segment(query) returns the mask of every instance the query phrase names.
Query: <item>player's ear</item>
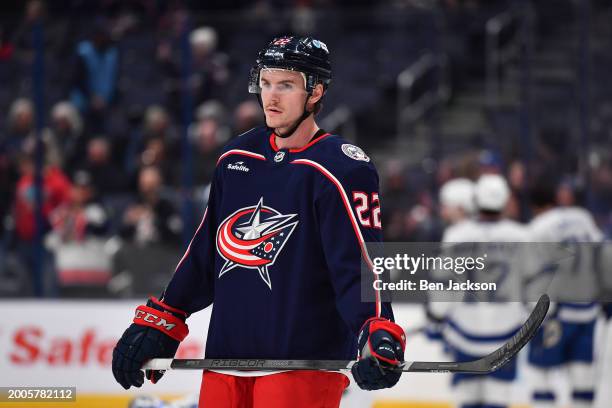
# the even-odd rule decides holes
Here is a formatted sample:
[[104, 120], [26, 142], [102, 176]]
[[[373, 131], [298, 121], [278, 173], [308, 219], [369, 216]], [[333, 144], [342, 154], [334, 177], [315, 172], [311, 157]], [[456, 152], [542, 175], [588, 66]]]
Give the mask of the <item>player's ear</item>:
[[315, 104], [319, 101], [320, 101], [324, 93], [324, 89], [322, 84], [317, 84], [314, 88], [309, 99], [309, 104]]

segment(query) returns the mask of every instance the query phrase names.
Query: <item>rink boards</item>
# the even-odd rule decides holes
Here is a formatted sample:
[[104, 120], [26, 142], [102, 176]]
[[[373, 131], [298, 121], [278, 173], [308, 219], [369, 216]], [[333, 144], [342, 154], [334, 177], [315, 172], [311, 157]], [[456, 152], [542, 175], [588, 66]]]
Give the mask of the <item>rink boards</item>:
[[[124, 391], [113, 379], [110, 367], [113, 346], [130, 322], [137, 303], [132, 301], [1, 301], [0, 308], [3, 317], [0, 329], [0, 386], [35, 386], [39, 387], [66, 386], [77, 387], [77, 402], [13, 403], [0, 403], [0, 407], [67, 407], [125, 407], [129, 399], [137, 394], [153, 394], [166, 397], [189, 394], [199, 391], [201, 374], [197, 372], [176, 371], [166, 374], [159, 384], [153, 385], [147, 382], [142, 388], [134, 391]], [[343, 408], [373, 407], [380, 408], [450, 408], [453, 399], [448, 376], [444, 374], [405, 374], [394, 389], [366, 393], [351, 385], [342, 403]], [[182, 344], [177, 356], [183, 358], [199, 358], [203, 356], [204, 344], [211, 309], [193, 315], [189, 320], [190, 334]], [[419, 333], [408, 337], [406, 360], [447, 360], [440, 346], [429, 341]], [[422, 308], [417, 305], [395, 305], [396, 320], [407, 328], [421, 327], [423, 321]], [[612, 384], [612, 344], [612, 333], [605, 343], [608, 349], [600, 359], [602, 384]], [[525, 406], [529, 380], [527, 372], [516, 382], [513, 406]], [[598, 396], [599, 407], [608, 406], [603, 402], [612, 400], [612, 390], [606, 389]], [[600, 338], [603, 343], [604, 333], [600, 330]]]

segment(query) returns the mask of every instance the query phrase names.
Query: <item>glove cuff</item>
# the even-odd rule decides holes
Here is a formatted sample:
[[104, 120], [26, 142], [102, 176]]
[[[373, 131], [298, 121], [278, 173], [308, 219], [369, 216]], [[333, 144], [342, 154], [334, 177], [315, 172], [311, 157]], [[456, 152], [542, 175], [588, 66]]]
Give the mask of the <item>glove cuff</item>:
[[[375, 317], [367, 320], [361, 330], [362, 335], [366, 332], [368, 337], [366, 339], [369, 355], [382, 362], [393, 365], [397, 365], [401, 362], [397, 358], [391, 359], [380, 354], [377, 351], [371, 342], [373, 334], [378, 331], [382, 331], [388, 334], [396, 343], [401, 349], [401, 355], [405, 350], [405, 335], [403, 330], [400, 326], [389, 320], [383, 318]], [[394, 349], [393, 353], [397, 356], [399, 351]], [[361, 354], [360, 359], [364, 357]]]
[[[151, 298], [147, 305], [141, 305], [137, 307], [133, 321], [136, 325], [146, 326], [160, 331], [172, 338], [180, 342], [189, 334], [188, 326], [184, 323], [186, 313], [174, 308], [168, 306], [154, 298]], [[163, 307], [163, 310], [160, 310], [151, 306]], [[179, 313], [178, 317], [175, 313]]]
[[406, 341], [406, 337], [404, 331], [400, 326], [393, 322], [384, 318], [374, 317], [367, 320], [364, 324], [361, 330], [363, 330], [369, 324], [368, 332], [371, 334], [375, 331], [379, 330], [383, 330], [389, 332], [395, 340], [399, 342], [403, 351], [405, 351]]
[[155, 305], [161, 307], [163, 311], [169, 312], [173, 312], [173, 314], [176, 314], [184, 319], [188, 317], [188, 313], [180, 309], [171, 306], [165, 303], [157, 298], [153, 296], [151, 296], [148, 303], [150, 302], [152, 303], [151, 305], [147, 304], [148, 306], [152, 306], [155, 307]]

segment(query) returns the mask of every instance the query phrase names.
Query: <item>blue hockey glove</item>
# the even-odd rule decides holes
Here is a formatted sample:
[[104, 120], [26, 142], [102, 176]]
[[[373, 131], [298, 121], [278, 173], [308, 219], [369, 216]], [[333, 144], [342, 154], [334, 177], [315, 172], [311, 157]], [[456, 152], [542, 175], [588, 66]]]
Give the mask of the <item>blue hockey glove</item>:
[[[173, 358], [180, 343], [188, 335], [188, 328], [185, 322], [187, 314], [152, 297], [146, 304], [139, 306], [136, 310], [133, 322], [123, 334], [113, 351], [112, 369], [115, 380], [127, 390], [132, 386], [141, 387], [145, 379], [141, 368], [145, 362], [153, 358]], [[155, 383], [164, 375], [164, 370], [146, 370], [146, 378]]]
[[358, 340], [359, 353], [358, 360], [352, 367], [352, 374], [359, 387], [366, 390], [373, 390], [391, 387], [397, 383], [401, 375], [401, 371], [397, 370], [404, 361], [405, 335], [401, 327], [387, 319], [379, 318], [372, 318], [365, 323], [360, 332]]

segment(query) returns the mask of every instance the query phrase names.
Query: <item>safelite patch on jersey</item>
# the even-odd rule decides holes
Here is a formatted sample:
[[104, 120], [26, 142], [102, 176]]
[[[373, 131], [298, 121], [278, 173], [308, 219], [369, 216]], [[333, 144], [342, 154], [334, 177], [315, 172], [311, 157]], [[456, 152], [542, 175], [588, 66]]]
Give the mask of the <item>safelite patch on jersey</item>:
[[342, 144], [341, 148], [345, 155], [355, 160], [367, 162], [371, 161], [370, 160], [370, 159], [361, 148], [351, 144]]
[[217, 250], [221, 256], [226, 261], [219, 274], [219, 278], [229, 271], [237, 267], [257, 270], [262, 279], [271, 290], [272, 288], [268, 267], [273, 265], [286, 242], [293, 232], [298, 222], [295, 218], [297, 214], [282, 214], [273, 208], [263, 205], [263, 197], [256, 205], [239, 209], [223, 221], [217, 230]]

